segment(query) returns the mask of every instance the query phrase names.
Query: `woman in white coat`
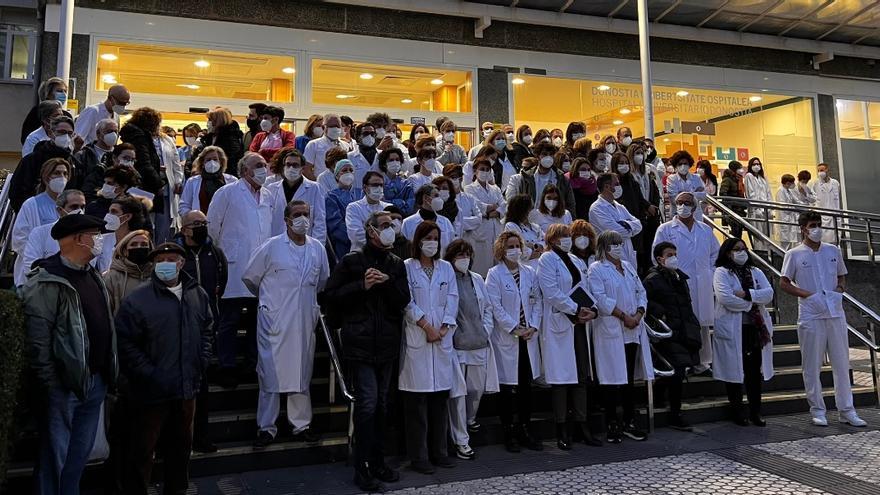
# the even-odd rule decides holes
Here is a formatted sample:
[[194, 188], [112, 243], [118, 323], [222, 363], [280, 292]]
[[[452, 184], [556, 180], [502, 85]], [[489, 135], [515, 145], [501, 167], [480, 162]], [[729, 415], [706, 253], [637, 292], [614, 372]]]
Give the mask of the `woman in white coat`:
[[509, 200], [504, 220], [504, 230], [519, 234], [523, 241], [523, 262], [534, 269], [537, 269], [539, 259], [545, 250], [546, 243], [540, 227], [529, 220], [529, 215], [533, 208], [532, 198], [526, 194], [519, 194], [514, 196]]
[[158, 193], [164, 197], [164, 212], [155, 212], [154, 230], [155, 234], [155, 244], [159, 245], [168, 239], [172, 228], [178, 229], [180, 225], [179, 208], [180, 195], [185, 177], [182, 165], [180, 161], [175, 141], [163, 132], [159, 132], [153, 139], [160, 159], [161, 165], [165, 172], [165, 177], [167, 181], [167, 188]]
[[[766, 178], [761, 159], [757, 157], [752, 157], [748, 163], [748, 170], [744, 178], [745, 197], [749, 200], [767, 202], [772, 202], [773, 200], [768, 180]], [[769, 237], [770, 233], [769, 223], [764, 218], [773, 219], [774, 215], [772, 211], [761, 207], [750, 207], [748, 217], [761, 220], [751, 220], [751, 222], [756, 228]], [[769, 251], [769, 246], [766, 242], [750, 235], [752, 247], [755, 251]]]
[[[479, 226], [467, 235], [467, 240], [473, 244], [475, 252], [474, 259], [474, 271], [483, 275], [487, 274], [494, 262], [493, 255], [493, 244], [498, 236], [504, 230], [500, 220], [506, 214], [506, 203], [500, 189], [492, 183], [493, 179], [491, 164], [488, 159], [476, 159], [476, 180], [464, 187], [464, 192], [474, 199], [480, 211]], [[462, 179], [467, 180], [466, 174]]]
[[[541, 295], [536, 272], [521, 262], [523, 242], [519, 234], [512, 232], [502, 232], [495, 241], [493, 252], [499, 263], [489, 270], [486, 282], [488, 297], [493, 309], [494, 322], [491, 340], [495, 355], [500, 387], [498, 410], [504, 433], [505, 448], [510, 452], [520, 452], [520, 445], [532, 450], [543, 450], [543, 445], [529, 430], [531, 415], [531, 382], [540, 376], [542, 368], [538, 339], [542, 313]], [[517, 415], [517, 423], [513, 421], [514, 411]]]
[[[713, 374], [715, 379], [726, 382], [728, 397], [732, 411], [732, 418], [735, 423], [745, 427], [749, 422], [760, 427], [767, 425], [761, 416], [761, 380], [768, 380], [773, 377], [772, 346], [773, 325], [765, 305], [772, 301], [774, 290], [761, 270], [753, 266], [745, 243], [739, 239], [732, 238], [725, 241], [720, 248], [714, 276], [714, 289], [716, 301], [714, 341]], [[742, 384], [745, 384], [749, 407], [749, 419], [744, 418], [742, 408]]]
[[449, 263], [440, 259], [440, 228], [433, 221], [424, 221], [417, 226], [413, 238], [413, 257], [404, 261], [412, 299], [406, 310], [399, 378], [399, 389], [404, 392], [404, 409], [406, 421], [406, 443], [412, 469], [423, 474], [434, 473], [433, 465], [450, 468], [454, 465], [447, 455], [448, 400], [451, 391], [461, 377], [460, 369], [456, 372], [453, 342], [458, 308], [458, 290], [453, 268]]
[[[623, 255], [623, 237], [613, 231], [605, 231], [597, 238], [596, 261], [589, 267], [589, 283], [599, 315], [593, 326], [593, 346], [596, 372], [599, 383], [603, 388], [608, 443], [620, 443], [624, 435], [636, 441], [646, 440], [647, 435], [635, 426], [634, 379], [654, 380], [653, 366], [648, 339], [642, 320], [647, 306], [646, 292], [633, 265], [621, 259]], [[618, 420], [617, 405], [623, 405], [623, 424]]]
[[[179, 211], [181, 217], [193, 210], [199, 210], [206, 214], [214, 194], [220, 187], [238, 180], [233, 176], [225, 173], [227, 166], [227, 157], [222, 148], [215, 146], [207, 146], [202, 151], [193, 162], [192, 175], [185, 182], [180, 200]], [[202, 204], [203, 199], [208, 200]]]
[[498, 373], [490, 338], [493, 328], [493, 314], [482, 276], [471, 271], [474, 252], [473, 248], [466, 240], [456, 239], [448, 247], [443, 259], [454, 266], [459, 298], [456, 329], [453, 338], [455, 364], [459, 367], [467, 390], [456, 391], [454, 388], [449, 401], [450, 414], [449, 419], [450, 433], [455, 445], [457, 458], [468, 460], [473, 459], [476, 454], [469, 444], [469, 433], [481, 430], [476, 418], [482, 396], [486, 393], [494, 393], [499, 391]]
[[553, 184], [548, 184], [544, 189], [542, 193], [540, 202], [530, 214], [529, 218], [531, 222], [538, 225], [544, 235], [546, 235], [549, 227], [553, 224], [561, 224], [570, 225], [572, 221], [571, 213], [565, 209], [564, 203], [560, 202], [559, 188]]
[[576, 294], [590, 294], [587, 285], [587, 266], [581, 259], [569, 253], [572, 247], [572, 242], [569, 225], [555, 224], [548, 229], [546, 240], [549, 248], [541, 257], [538, 264], [538, 278], [543, 297], [543, 306], [541, 342], [544, 381], [552, 387], [552, 400], [556, 426], [557, 445], [562, 451], [571, 449], [567, 413], [569, 408], [573, 409], [575, 420], [587, 444], [597, 446], [602, 444], [594, 439], [587, 424], [587, 385], [592, 375], [587, 322], [597, 317], [592, 307], [583, 305], [584, 299], [575, 299]]
[[[775, 227], [776, 233], [783, 249], [788, 250], [800, 243], [800, 230], [797, 223], [799, 213], [795, 211], [782, 211], [780, 214], [780, 221], [788, 223], [788, 225], [778, 224]], [[776, 202], [790, 205], [792, 207], [798, 206], [800, 202], [795, 186], [795, 177], [789, 174], [784, 174], [781, 179], [781, 185], [776, 194]]]

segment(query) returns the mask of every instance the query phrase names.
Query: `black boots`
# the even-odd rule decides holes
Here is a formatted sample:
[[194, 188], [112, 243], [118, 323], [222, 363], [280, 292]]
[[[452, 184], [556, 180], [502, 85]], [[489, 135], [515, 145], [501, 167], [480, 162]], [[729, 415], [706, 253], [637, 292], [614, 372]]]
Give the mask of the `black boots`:
[[591, 446], [597, 447], [602, 446], [602, 442], [593, 435], [591, 431], [587, 422], [577, 422], [578, 429], [582, 436], [583, 441], [586, 445]]
[[503, 427], [504, 433], [504, 442], [505, 448], [508, 452], [513, 453], [517, 453], [521, 452], [520, 446], [517, 437], [517, 433], [512, 425], [506, 425]]
[[557, 447], [561, 450], [571, 450], [571, 441], [567, 427], [567, 423], [556, 423], [556, 427]]

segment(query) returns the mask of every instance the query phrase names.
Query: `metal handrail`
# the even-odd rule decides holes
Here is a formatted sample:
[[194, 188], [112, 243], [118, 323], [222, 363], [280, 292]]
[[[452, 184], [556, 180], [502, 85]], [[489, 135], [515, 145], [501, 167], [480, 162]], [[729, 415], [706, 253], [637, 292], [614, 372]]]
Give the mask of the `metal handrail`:
[[334, 371], [339, 378], [338, 382], [340, 389], [347, 400], [351, 402], [355, 402], [355, 397], [348, 389], [342, 368], [338, 356], [336, 348], [329, 330], [324, 319], [323, 315], [319, 315], [320, 326], [327, 342], [332, 365]]
[[657, 332], [647, 321], [643, 320], [645, 325], [646, 331], [649, 337], [652, 337], [656, 339], [666, 339], [672, 337], [672, 330], [665, 322], [658, 318], [654, 317], [650, 315], [646, 315], [646, 319], [650, 317], [652, 322], [661, 328], [662, 332]]
[[[803, 211], [805, 207], [797, 208], [799, 206], [786, 203], [756, 200], [742, 197], [716, 196], [707, 195], [705, 200], [725, 200], [739, 204], [748, 207], [764, 207], [774, 209], [797, 211]], [[827, 209], [818, 207], [808, 206], [806, 209], [830, 216], [880, 221], [880, 214], [873, 213], [854, 210], [832, 209]]]
[[11, 243], [12, 228], [14, 224], [16, 216], [16, 212], [12, 208], [9, 199], [10, 190], [13, 174], [9, 173], [4, 182], [2, 189], [0, 189], [0, 219], [0, 261], [5, 260], [6, 256], [10, 251]]

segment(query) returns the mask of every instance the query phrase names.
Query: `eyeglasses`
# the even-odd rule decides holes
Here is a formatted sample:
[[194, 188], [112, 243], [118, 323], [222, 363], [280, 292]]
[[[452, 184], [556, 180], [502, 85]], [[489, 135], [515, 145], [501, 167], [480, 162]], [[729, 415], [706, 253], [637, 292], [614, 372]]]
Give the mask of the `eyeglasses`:
[[189, 228], [208, 226], [209, 222], [205, 221], [197, 221], [190, 224], [184, 226], [184, 227]]

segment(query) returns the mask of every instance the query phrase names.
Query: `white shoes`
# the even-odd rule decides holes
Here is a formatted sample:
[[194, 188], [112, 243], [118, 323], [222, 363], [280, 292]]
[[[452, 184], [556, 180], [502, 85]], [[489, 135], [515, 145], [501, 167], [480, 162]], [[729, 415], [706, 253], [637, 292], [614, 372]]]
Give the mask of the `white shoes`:
[[811, 420], [811, 423], [815, 426], [825, 427], [829, 425], [826, 418], [823, 414], [822, 416], [813, 416]]
[[848, 424], [852, 426], [859, 427], [863, 427], [867, 426], [867, 422], [862, 419], [858, 416], [856, 412], [852, 412], [845, 414], [839, 414], [839, 422]]

